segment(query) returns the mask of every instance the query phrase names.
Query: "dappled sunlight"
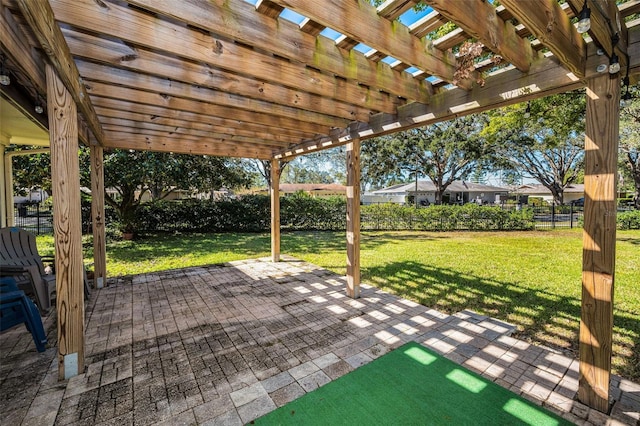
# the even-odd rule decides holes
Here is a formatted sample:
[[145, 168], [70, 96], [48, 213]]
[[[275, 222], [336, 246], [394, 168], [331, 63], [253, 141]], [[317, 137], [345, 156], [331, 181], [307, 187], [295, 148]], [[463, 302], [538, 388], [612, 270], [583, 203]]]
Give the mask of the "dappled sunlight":
[[485, 389], [487, 385], [485, 382], [479, 379], [463, 370], [459, 369], [455, 369], [447, 374], [446, 378], [467, 390], [473, 393], [479, 393]]

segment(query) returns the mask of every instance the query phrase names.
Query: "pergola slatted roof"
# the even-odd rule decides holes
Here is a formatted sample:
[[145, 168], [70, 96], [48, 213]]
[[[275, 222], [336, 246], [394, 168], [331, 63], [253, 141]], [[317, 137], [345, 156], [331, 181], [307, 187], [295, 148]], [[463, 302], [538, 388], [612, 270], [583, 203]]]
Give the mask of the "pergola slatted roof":
[[[249, 156], [259, 158], [284, 157], [347, 142], [352, 136], [368, 137], [525, 100], [535, 95], [565, 91], [579, 86], [594, 73], [595, 52], [569, 22], [581, 0], [561, 4], [551, 0], [538, 2], [504, 1], [498, 8], [483, 0], [453, 2], [436, 0], [423, 2], [434, 9], [408, 27], [395, 20], [419, 1], [389, 0], [376, 9], [365, 0], [350, 2], [313, 2], [302, 0], [257, 1], [256, 6], [246, 1], [183, 2], [168, 0], [95, 1], [91, 0], [51, 0], [51, 7], [89, 98], [83, 102], [95, 109], [96, 123], [81, 106], [82, 115], [90, 130], [102, 129], [104, 147], [121, 147], [124, 142], [114, 140], [130, 132], [149, 137], [144, 149], [202, 152], [202, 143], [213, 150], [208, 154]], [[472, 37], [485, 45], [485, 50], [503, 58], [499, 67], [490, 58], [478, 63], [471, 78], [455, 79], [457, 59], [451, 50]], [[41, 48], [20, 10], [19, 0], [3, 1], [10, 12], [3, 17], [3, 27], [21, 33], [13, 38]], [[592, 7], [594, 33], [607, 38], [601, 47], [611, 52], [610, 32], [599, 8]], [[424, 37], [450, 21], [458, 28], [432, 42]], [[618, 20], [639, 12], [638, 0], [621, 4]], [[44, 94], [44, 76], [23, 63], [25, 75], [36, 74], [35, 91]], [[288, 9], [305, 17], [299, 26], [282, 16]], [[634, 24], [628, 48], [638, 50]], [[335, 40], [322, 34], [327, 27], [341, 35]], [[632, 75], [640, 65], [637, 55], [631, 55]], [[492, 69], [482, 88], [475, 80]], [[617, 43], [622, 54], [627, 47], [626, 39]], [[368, 51], [358, 51], [358, 44], [372, 48]], [[499, 87], [508, 89], [493, 97]], [[171, 124], [157, 123], [159, 117]]]

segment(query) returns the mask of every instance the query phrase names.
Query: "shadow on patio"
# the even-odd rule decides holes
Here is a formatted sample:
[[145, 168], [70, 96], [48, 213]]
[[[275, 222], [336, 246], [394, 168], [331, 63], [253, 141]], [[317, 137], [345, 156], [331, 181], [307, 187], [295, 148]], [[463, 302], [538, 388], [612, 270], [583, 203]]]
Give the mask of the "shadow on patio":
[[[578, 362], [550, 349], [531, 345], [511, 337], [512, 325], [466, 311], [447, 315], [364, 285], [361, 300], [346, 298], [344, 277], [289, 257], [279, 264], [262, 259], [133, 276], [112, 280], [109, 287], [94, 292], [87, 305], [86, 352], [86, 373], [66, 381], [57, 382], [57, 361], [55, 347], [38, 354], [28, 333], [21, 327], [0, 334], [0, 418], [4, 424], [176, 424], [243, 424], [331, 381], [409, 341], [416, 341], [573, 421], [600, 424], [618, 421], [634, 425], [640, 418], [640, 386], [614, 377], [612, 395], [616, 398], [610, 418], [575, 401]], [[44, 321], [50, 341], [55, 343], [55, 319], [53, 314]]]

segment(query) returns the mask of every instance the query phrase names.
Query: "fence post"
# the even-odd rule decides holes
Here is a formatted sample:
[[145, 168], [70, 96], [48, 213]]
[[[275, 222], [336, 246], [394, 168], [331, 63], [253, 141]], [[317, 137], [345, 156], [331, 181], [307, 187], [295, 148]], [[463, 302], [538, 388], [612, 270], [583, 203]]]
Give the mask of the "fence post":
[[552, 221], [552, 229], [555, 229], [556, 218], [555, 215], [555, 202], [553, 202], [551, 207], [552, 207], [551, 211]]
[[573, 229], [573, 224], [574, 220], [573, 213], [574, 215], [573, 206], [574, 206], [573, 203], [570, 203], [570, 229]]
[[40, 235], [40, 203], [36, 204], [36, 209], [37, 227], [37, 231], [36, 235]]

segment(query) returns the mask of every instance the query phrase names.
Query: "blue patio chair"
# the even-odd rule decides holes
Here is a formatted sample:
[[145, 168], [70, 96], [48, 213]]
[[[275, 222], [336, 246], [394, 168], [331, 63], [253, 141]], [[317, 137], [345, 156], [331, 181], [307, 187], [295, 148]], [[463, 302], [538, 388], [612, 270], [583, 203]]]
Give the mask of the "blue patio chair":
[[11, 277], [0, 278], [0, 331], [6, 330], [20, 324], [25, 324], [26, 328], [31, 334], [38, 352], [44, 352], [47, 341], [39, 311], [35, 304], [25, 295], [24, 291], [18, 289], [15, 279]]

